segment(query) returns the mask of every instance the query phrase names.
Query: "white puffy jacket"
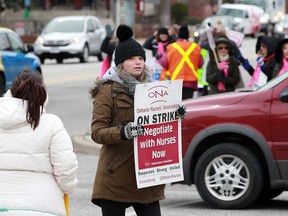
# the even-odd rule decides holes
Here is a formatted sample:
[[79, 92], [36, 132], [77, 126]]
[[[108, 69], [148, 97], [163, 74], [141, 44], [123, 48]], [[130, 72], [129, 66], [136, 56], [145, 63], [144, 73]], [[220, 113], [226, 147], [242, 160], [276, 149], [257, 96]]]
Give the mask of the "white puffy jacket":
[[9, 97], [2, 97], [0, 100], [0, 215], [19, 215], [32, 216], [45, 215], [50, 216], [55, 215], [64, 216], [66, 215], [63, 197], [64, 193], [69, 194], [74, 190], [77, 184], [76, 172], [78, 164], [73, 149], [72, 142], [61, 121], [58, 117], [52, 114], [43, 113], [40, 120], [39, 126], [33, 131], [30, 124], [26, 122], [26, 108], [27, 104], [20, 99]]

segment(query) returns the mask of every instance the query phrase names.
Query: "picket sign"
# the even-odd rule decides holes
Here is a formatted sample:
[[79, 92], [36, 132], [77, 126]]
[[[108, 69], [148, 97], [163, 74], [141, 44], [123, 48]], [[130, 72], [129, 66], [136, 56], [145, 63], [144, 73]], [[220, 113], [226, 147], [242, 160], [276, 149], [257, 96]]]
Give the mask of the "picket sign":
[[161, 72], [163, 68], [160, 64], [156, 59], [157, 58], [152, 57], [147, 59], [145, 64], [148, 66], [152, 74], [152, 77], [153, 81], [159, 81], [160, 79]]
[[243, 33], [232, 30], [227, 30], [226, 33], [228, 38], [234, 42], [235, 42], [238, 47], [239, 47], [244, 39], [244, 35]]
[[213, 53], [215, 61], [216, 61], [216, 65], [218, 66], [219, 62], [216, 52], [216, 46], [212, 31], [213, 30], [209, 29], [207, 31], [207, 36], [209, 44], [210, 47]]

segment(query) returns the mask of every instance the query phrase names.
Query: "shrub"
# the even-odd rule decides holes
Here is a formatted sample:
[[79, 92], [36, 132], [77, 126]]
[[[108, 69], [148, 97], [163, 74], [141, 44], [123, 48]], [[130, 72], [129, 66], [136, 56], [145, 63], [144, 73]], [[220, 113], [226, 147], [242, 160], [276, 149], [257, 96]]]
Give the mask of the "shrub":
[[203, 21], [199, 18], [198, 18], [190, 16], [185, 16], [187, 17], [184, 17], [180, 24], [181, 25], [194, 25], [199, 24]]
[[171, 16], [174, 21], [174, 23], [181, 23], [183, 19], [187, 16], [188, 16], [188, 9], [187, 5], [186, 5], [182, 3], [176, 3], [171, 6]]

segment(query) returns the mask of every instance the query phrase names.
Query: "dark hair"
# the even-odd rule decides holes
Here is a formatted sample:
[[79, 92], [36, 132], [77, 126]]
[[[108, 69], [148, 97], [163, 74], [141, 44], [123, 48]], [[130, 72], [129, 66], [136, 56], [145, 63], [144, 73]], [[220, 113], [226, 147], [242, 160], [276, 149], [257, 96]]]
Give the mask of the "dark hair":
[[39, 72], [33, 72], [29, 70], [25, 70], [18, 74], [15, 78], [12, 83], [10, 90], [13, 97], [18, 98], [23, 100], [27, 101], [26, 120], [30, 124], [34, 131], [39, 124], [40, 117], [43, 112], [43, 106], [46, 100], [47, 96], [45, 86], [43, 81], [42, 76]]

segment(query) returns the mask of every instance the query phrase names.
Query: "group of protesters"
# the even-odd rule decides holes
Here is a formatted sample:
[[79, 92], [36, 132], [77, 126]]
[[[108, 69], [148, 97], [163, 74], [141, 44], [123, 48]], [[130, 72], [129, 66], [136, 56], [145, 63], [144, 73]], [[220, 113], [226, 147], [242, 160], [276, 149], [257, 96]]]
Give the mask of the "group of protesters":
[[[193, 98], [194, 92], [198, 92], [198, 96], [228, 92], [233, 92], [240, 86], [246, 86], [251, 89], [255, 89], [263, 85], [274, 77], [287, 71], [287, 63], [286, 44], [288, 44], [288, 39], [280, 39], [275, 37], [262, 35], [258, 37], [255, 47], [255, 55], [257, 55], [257, 59], [255, 68], [251, 65], [249, 60], [243, 56], [238, 46], [240, 46], [230, 39], [224, 27], [218, 22], [216, 26], [207, 31], [211, 32], [214, 42], [214, 47], [211, 46], [205, 34], [197, 44], [190, 39], [190, 32], [188, 26], [181, 26], [178, 29], [178, 34], [172, 34], [169, 28], [163, 27], [158, 28], [152, 35], [147, 38], [143, 44], [143, 48], [152, 52], [152, 57], [158, 65], [158, 72], [161, 67], [161, 74], [151, 77], [155, 80], [168, 80], [183, 79], [182, 99], [186, 99]], [[102, 50], [107, 53], [111, 62], [113, 52], [116, 46], [115, 37], [112, 44], [106, 43]], [[243, 83], [240, 71], [240, 65], [244, 68], [251, 77], [248, 83]], [[112, 39], [111, 29], [106, 33]], [[156, 65], [145, 64], [152, 69]]]
[[[163, 68], [160, 80], [168, 79], [183, 79], [183, 99], [192, 98], [194, 91], [198, 91], [198, 96], [228, 92], [232, 92], [241, 85], [253, 90], [263, 85], [268, 81], [277, 76], [287, 71], [288, 67], [287, 61], [288, 57], [288, 39], [280, 39], [276, 37], [263, 35], [258, 37], [255, 47], [255, 54], [257, 58], [255, 68], [251, 65], [249, 60], [243, 56], [237, 44], [230, 38], [224, 27], [220, 25], [210, 29], [207, 32], [213, 36], [214, 46], [210, 44], [206, 34], [204, 35], [197, 44], [189, 41], [189, 34], [187, 26], [180, 26], [178, 33], [178, 38], [170, 37], [167, 29], [161, 27], [153, 36], [148, 38], [143, 45], [144, 48], [152, 50], [154, 56], [159, 62]], [[240, 71], [240, 65], [244, 68], [251, 77], [248, 83], [243, 83]], [[189, 95], [185, 90], [186, 86], [190, 87]], [[183, 37], [183, 29], [187, 29], [184, 38]], [[188, 53], [189, 48], [194, 50]], [[180, 46], [182, 50], [178, 50]], [[188, 42], [183, 42], [183, 39]]]
[[[117, 215], [124, 216], [127, 207], [133, 207], [137, 215], [146, 216], [161, 216], [160, 200], [164, 199], [164, 184], [146, 188], [138, 189], [136, 182], [133, 139], [144, 134], [144, 126], [134, 122], [134, 100], [136, 85], [161, 80], [183, 79], [182, 100], [191, 99], [198, 90], [198, 95], [216, 94], [235, 91], [241, 79], [239, 67], [242, 66], [252, 76], [247, 86], [253, 89], [259, 87], [275, 77], [284, 73], [288, 70], [288, 38], [281, 39], [262, 35], [257, 38], [256, 47], [257, 60], [256, 67], [252, 67], [248, 59], [242, 55], [237, 44], [226, 35], [225, 28], [220, 25], [208, 31], [209, 35], [198, 43], [190, 41], [190, 32], [188, 26], [184, 25], [179, 28], [176, 35], [172, 35], [167, 27], [160, 27], [142, 45], [133, 38], [133, 30], [128, 25], [118, 25], [115, 35], [111, 27], [106, 26], [107, 35], [101, 47], [102, 51], [107, 53], [107, 58], [103, 61], [101, 72], [90, 92], [93, 103], [91, 126], [91, 138], [96, 143], [102, 145], [91, 198], [92, 203], [101, 207], [103, 216]], [[45, 112], [45, 107], [48, 102], [48, 96], [41, 74], [24, 69], [13, 81], [10, 89], [0, 101], [0, 131], [1, 139], [0, 146], [3, 162], [0, 168], [1, 172], [0, 193], [0, 208], [4, 215], [68, 215], [69, 194], [73, 193], [78, 181], [76, 177], [78, 162], [72, 146], [72, 142], [59, 117]], [[151, 68], [146, 63], [146, 49], [152, 51], [152, 57], [162, 69], [159, 77], [151, 76]], [[175, 109], [176, 116], [180, 121], [185, 118], [186, 109], [184, 105], [179, 104]]]

